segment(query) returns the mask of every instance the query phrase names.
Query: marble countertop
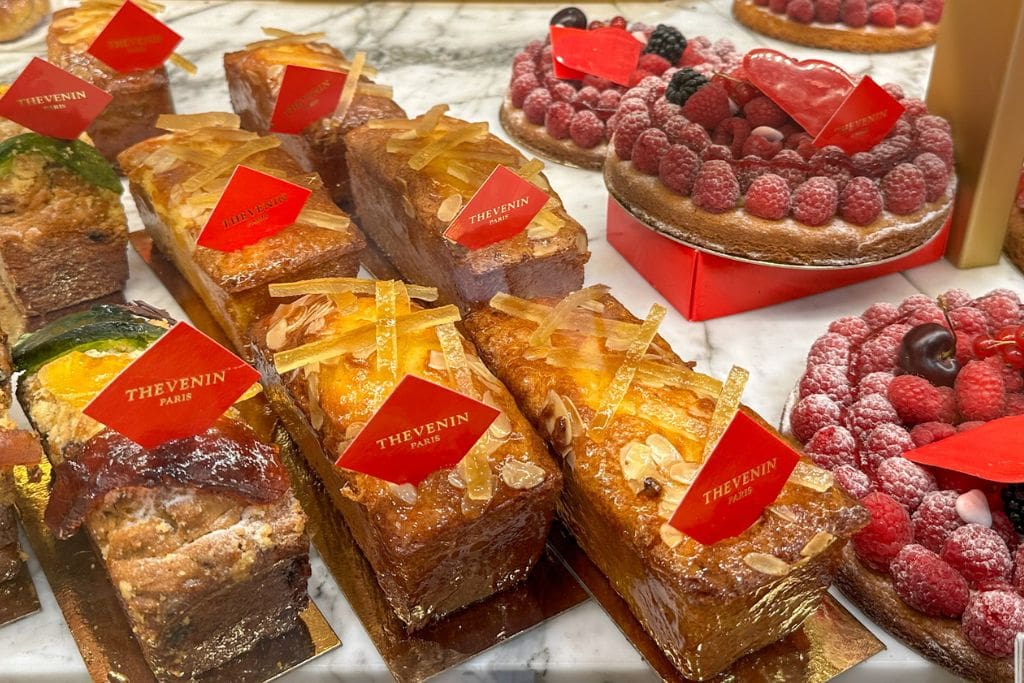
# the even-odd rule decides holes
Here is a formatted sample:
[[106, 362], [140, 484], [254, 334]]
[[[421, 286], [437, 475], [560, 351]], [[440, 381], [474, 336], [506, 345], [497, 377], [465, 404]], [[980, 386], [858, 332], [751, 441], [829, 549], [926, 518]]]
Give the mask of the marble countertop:
[[[275, 26], [298, 32], [325, 31], [330, 42], [347, 52], [364, 49], [381, 72], [379, 79], [394, 86], [396, 100], [414, 115], [443, 100], [451, 104], [453, 115], [472, 120], [487, 120], [499, 136], [498, 109], [508, 78], [511, 55], [526, 42], [541, 35], [558, 4], [438, 3], [363, 3], [355, 4], [169, 0], [164, 19], [185, 38], [178, 50], [200, 66], [194, 78], [172, 67], [172, 88], [179, 113], [230, 109], [221, 62], [221, 53], [262, 37], [260, 26]], [[941, 262], [808, 298], [703, 323], [689, 323], [672, 309], [660, 331], [681, 355], [697, 361], [699, 369], [723, 377], [734, 363], [752, 372], [744, 400], [770, 420], [777, 420], [789, 392], [801, 374], [808, 347], [835, 317], [859, 312], [876, 301], [897, 301], [918, 291], [934, 295], [956, 285], [978, 294], [1000, 286], [1024, 291], [1024, 277], [1008, 263], [963, 272]], [[443, 681], [613, 681], [627, 683], [656, 680], [653, 673], [597, 605], [590, 601], [439, 677]], [[688, 35], [731, 38], [741, 51], [758, 46], [776, 47], [798, 57], [823, 56], [850, 71], [871, 73], [879, 82], [897, 82], [912, 94], [924, 92], [932, 55], [930, 49], [880, 56], [828, 53], [787, 45], [753, 33], [732, 20], [729, 0], [686, 0], [662, 3], [587, 4], [588, 16], [605, 18], [618, 14], [650, 24], [671, 23]], [[88, 681], [79, 653], [34, 557], [29, 559], [42, 604], [42, 612], [0, 630], [0, 681]], [[606, 282], [625, 304], [640, 314], [661, 298], [604, 239], [606, 191], [598, 174], [549, 164], [546, 172], [571, 213], [588, 229], [593, 255], [587, 269], [587, 283]], [[390, 679], [379, 656], [319, 558], [314, 558], [310, 593], [345, 645], [298, 670], [288, 680], [386, 681]], [[899, 676], [932, 681], [953, 679], [874, 627], [889, 649], [843, 676], [845, 682], [883, 680]], [[20, 41], [0, 47], [0, 83], [12, 79], [32, 56], [45, 54], [42, 27]], [[130, 251], [131, 277], [126, 294], [183, 314], [135, 254]], [[125, 199], [133, 230], [141, 225], [127, 193]]]

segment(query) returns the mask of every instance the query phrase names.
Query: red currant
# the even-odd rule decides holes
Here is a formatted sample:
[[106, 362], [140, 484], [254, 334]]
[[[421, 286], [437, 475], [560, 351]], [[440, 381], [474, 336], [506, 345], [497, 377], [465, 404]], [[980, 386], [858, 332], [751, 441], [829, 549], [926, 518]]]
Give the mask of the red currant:
[[1000, 351], [1003, 361], [1012, 368], [1019, 370], [1024, 369], [1024, 351], [1013, 345], [1002, 346]]
[[626, 29], [627, 25], [626, 19], [622, 16], [614, 16], [609, 23], [610, 27], [622, 29]]
[[1022, 332], [1022, 326], [1016, 325], [1009, 325], [1001, 328], [995, 333], [994, 338], [1003, 341], [1012, 341]]
[[988, 358], [999, 353], [999, 342], [996, 340], [984, 335], [980, 335], [973, 341], [973, 348], [975, 356], [980, 359]]
[[1024, 326], [1020, 326], [1017, 334], [1014, 340], [1018, 348], [1024, 349]]
[[600, 20], [592, 20], [588, 26], [588, 30], [593, 30], [606, 27], [604, 22]]

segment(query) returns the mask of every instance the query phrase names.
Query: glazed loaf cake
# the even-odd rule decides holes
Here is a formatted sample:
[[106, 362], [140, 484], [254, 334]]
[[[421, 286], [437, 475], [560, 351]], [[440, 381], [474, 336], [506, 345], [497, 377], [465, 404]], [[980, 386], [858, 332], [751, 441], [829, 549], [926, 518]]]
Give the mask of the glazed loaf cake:
[[85, 141], [64, 142], [36, 134], [0, 117], [0, 164], [10, 169], [0, 174], [0, 322], [13, 338], [37, 324], [40, 316], [120, 291], [127, 278], [127, 221], [120, 200], [121, 184], [107, 162]]
[[23, 339], [13, 351], [20, 370], [19, 398], [29, 418], [42, 435], [54, 482], [45, 514], [47, 524], [58, 539], [68, 538], [83, 527], [96, 547], [144, 655], [158, 677], [190, 678], [215, 668], [259, 645], [260, 641], [290, 631], [307, 603], [308, 549], [304, 517], [273, 446], [264, 443], [232, 408], [204, 434], [171, 441], [148, 451], [83, 414], [82, 409], [117, 372], [137, 357], [147, 343], [138, 341], [158, 335], [169, 321], [146, 318], [106, 305], [75, 316], [75, 325], [57, 323]]
[[[560, 296], [580, 287], [589, 253], [585, 230], [565, 212], [560, 200], [540, 171], [540, 162], [530, 162], [514, 148], [488, 132], [486, 123], [469, 123], [442, 115], [447, 108], [442, 105], [415, 119], [373, 121], [346, 134], [347, 154], [356, 214], [368, 237], [407, 280], [438, 287], [441, 302], [457, 304], [464, 311], [502, 291], [524, 296]], [[446, 238], [443, 234], [457, 213], [498, 165], [505, 165], [522, 174], [550, 195], [547, 206], [524, 232], [472, 251]]]
[[[396, 283], [355, 280], [318, 281], [281, 286], [280, 294], [303, 294], [297, 301], [283, 305], [253, 328], [270, 397], [299, 443], [319, 442], [321, 452], [311, 458], [374, 572], [387, 601], [410, 631], [420, 629], [438, 618], [486, 598], [524, 579], [544, 548], [562, 482], [559, 469], [503, 385], [491, 375], [452, 324], [460, 317], [454, 306], [422, 310], [408, 296], [436, 298], [435, 290]], [[481, 400], [500, 411], [500, 416], [461, 463], [431, 473], [418, 486], [400, 485], [334, 465], [399, 379], [410, 374]], [[389, 355], [387, 338], [378, 343], [375, 330], [388, 326], [389, 318], [394, 324], [397, 355]]]
[[[238, 130], [238, 118], [230, 114], [201, 114], [163, 118], [159, 123], [173, 131], [135, 145], [119, 156], [147, 231], [162, 253], [170, 258], [200, 296], [240, 352], [247, 346], [247, 329], [254, 320], [274, 309], [266, 288], [270, 282], [322, 277], [355, 275], [359, 266], [359, 253], [364, 245], [363, 236], [330, 198], [317, 174], [305, 173], [280, 146], [279, 138]], [[196, 245], [196, 241], [229, 178], [240, 164], [312, 189], [312, 193], [294, 225], [230, 253]]]
[[[867, 521], [867, 512], [831, 482], [831, 475], [803, 461], [775, 502], [750, 529], [737, 536], [706, 547], [667, 524], [701, 464], [705, 441], [723, 384], [693, 370], [680, 360], [647, 322], [644, 326], [602, 288], [594, 287], [562, 300], [524, 300], [502, 294], [468, 317], [465, 326], [488, 366], [494, 369], [538, 430], [560, 454], [565, 484], [558, 515], [684, 678], [704, 680], [723, 672], [735, 660], [789, 635], [815, 610], [839, 566], [845, 541]], [[635, 378], [624, 386], [613, 380], [625, 364], [632, 363]], [[651, 342], [637, 351], [637, 339]], [[626, 361], [627, 348], [638, 361]]]
[[299, 134], [278, 134], [286, 151], [294, 157], [305, 170], [318, 172], [333, 200], [340, 205], [347, 205], [351, 200], [345, 153], [344, 134], [371, 119], [404, 117], [404, 111], [391, 98], [391, 87], [374, 84], [369, 80], [376, 72], [366, 64], [361, 52], [351, 63], [340, 50], [318, 40], [323, 34], [298, 35], [272, 29], [264, 29], [274, 37], [248, 45], [242, 50], [225, 54], [224, 63], [233, 109], [240, 117], [243, 128], [269, 135], [271, 122], [286, 67], [292, 65], [346, 73], [351, 80], [333, 115], [314, 122]]

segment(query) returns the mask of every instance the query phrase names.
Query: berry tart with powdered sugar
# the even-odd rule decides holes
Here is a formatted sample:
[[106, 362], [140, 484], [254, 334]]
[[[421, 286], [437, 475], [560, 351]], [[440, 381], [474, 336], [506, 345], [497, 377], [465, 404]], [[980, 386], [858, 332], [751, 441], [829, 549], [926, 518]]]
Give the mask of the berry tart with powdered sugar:
[[[1011, 680], [1014, 634], [1024, 631], [1024, 484], [993, 481], [957, 470], [913, 462], [932, 445], [979, 428], [992, 429], [994, 421], [1024, 414], [1024, 309], [1016, 292], [1000, 289], [975, 299], [962, 290], [951, 290], [935, 299], [915, 294], [899, 304], [877, 303], [860, 315], [837, 319], [812, 345], [787, 423], [814, 463], [825, 468], [872, 513], [872, 523], [853, 537], [837, 582], [842, 591], [879, 624], [934, 661], [971, 680]], [[956, 446], [977, 461], [1000, 459], [978, 431], [970, 446]]]
[[[500, 120], [507, 133], [518, 143], [538, 154], [561, 163], [596, 170], [603, 166], [610, 134], [607, 124], [628, 87], [588, 74], [580, 80], [562, 80], [554, 75], [550, 40], [533, 40], [515, 55], [509, 87], [501, 107]], [[632, 86], [649, 77], [658, 77], [670, 70], [685, 67], [710, 75], [714, 71], [735, 66], [739, 56], [729, 40], [712, 41], [702, 36], [687, 38], [676, 28], [665, 25], [651, 27], [617, 16], [607, 21], [588, 21], [583, 11], [575, 7], [567, 7], [554, 14], [549, 24], [591, 30], [610, 27], [626, 29], [645, 46], [630, 80]]]

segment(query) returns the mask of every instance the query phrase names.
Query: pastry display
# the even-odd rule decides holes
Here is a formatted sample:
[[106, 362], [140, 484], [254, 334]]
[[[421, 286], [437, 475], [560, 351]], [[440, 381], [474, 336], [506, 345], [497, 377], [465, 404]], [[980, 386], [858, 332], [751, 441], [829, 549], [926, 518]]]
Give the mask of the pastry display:
[[[904, 455], [1005, 416], [1024, 414], [1024, 362], [1019, 341], [1024, 315], [1017, 293], [999, 289], [976, 299], [957, 288], [935, 298], [915, 294], [897, 305], [878, 302], [859, 315], [839, 318], [812, 344], [790, 419], [790, 428], [815, 463], [832, 471], [837, 481], [872, 511], [872, 523], [852, 539], [837, 584], [874, 620], [926, 656], [967, 679], [993, 681], [1012, 678], [1013, 634], [1024, 629], [1024, 599], [1019, 594], [1023, 570], [1024, 484], [1002, 484], [950, 469], [916, 464]], [[985, 443], [974, 445], [982, 461]]]
[[[611, 134], [607, 124], [627, 88], [588, 73], [580, 80], [559, 79], [553, 72], [550, 38], [532, 41], [513, 57], [511, 80], [500, 110], [502, 127], [515, 141], [536, 153], [558, 162], [595, 170], [602, 168]], [[651, 27], [638, 23], [629, 24], [624, 17], [617, 16], [608, 21], [593, 20], [588, 23], [586, 15], [579, 8], [567, 7], [555, 13], [550, 24], [592, 30], [610, 27], [626, 29], [645, 46], [628, 85], [636, 85], [649, 76], [659, 76], [673, 67], [688, 67], [710, 76], [714, 71], [728, 71], [738, 63], [739, 56], [729, 40], [712, 41], [702, 35], [687, 39], [677, 28], [665, 25]]]
[[128, 276], [126, 217], [119, 198], [123, 187], [109, 163], [85, 140], [64, 141], [36, 134], [6, 119], [0, 118], [0, 277], [0, 323], [13, 339], [27, 328], [37, 326], [44, 315], [121, 291]]
[[[281, 138], [240, 130], [238, 117], [231, 114], [198, 114], [161, 117], [156, 125], [172, 132], [143, 141], [118, 156], [147, 231], [163, 254], [170, 258], [202, 298], [239, 351], [246, 347], [248, 326], [258, 317], [270, 312], [276, 305], [267, 294], [268, 283], [308, 278], [356, 275], [363, 238], [351, 221], [333, 202], [318, 175], [304, 171], [281, 147]], [[254, 243], [229, 252], [197, 245], [196, 241], [239, 164], [312, 190], [295, 223]]]
[[945, 0], [881, 0], [733, 0], [733, 13], [740, 22], [757, 32], [782, 40], [806, 46], [865, 53], [893, 52], [930, 46], [935, 42]]
[[198, 435], [169, 441], [148, 451], [82, 413], [83, 408], [119, 372], [165, 332], [172, 322], [154, 309], [135, 304], [131, 307], [98, 306], [62, 319], [22, 339], [13, 348], [13, 359], [19, 372], [18, 397], [31, 422], [43, 437], [45, 452], [53, 468], [53, 486], [45, 513], [46, 523], [57, 539], [68, 539], [83, 528], [97, 549], [147, 663], [160, 677], [190, 678], [215, 668], [295, 626], [297, 616], [307, 605], [306, 583], [310, 573], [305, 520], [274, 446], [264, 443], [232, 407], [212, 427]]
[[395, 118], [404, 116], [404, 111], [393, 101], [391, 87], [374, 83], [369, 79], [377, 73], [365, 60], [365, 53], [357, 53], [351, 62], [338, 50], [322, 41], [323, 33], [299, 35], [275, 29], [265, 29], [268, 39], [249, 44], [244, 50], [224, 54], [224, 63], [233, 109], [240, 117], [243, 128], [265, 135], [271, 133], [271, 123], [286, 67], [291, 65], [344, 73], [348, 76], [337, 107], [331, 116], [315, 121], [298, 134], [278, 133], [284, 150], [293, 156], [305, 170], [318, 172], [334, 202], [345, 206], [351, 199], [346, 161], [344, 136], [350, 130], [376, 118]]
[[282, 305], [252, 329], [265, 374], [284, 384], [288, 401], [300, 410], [305, 428], [316, 434], [331, 463], [344, 453], [400, 379], [411, 374], [481, 401], [501, 413], [458, 465], [433, 471], [419, 485], [394, 483], [343, 467], [338, 470], [344, 489], [334, 500], [372, 568], [390, 606], [412, 632], [448, 614], [484, 599], [523, 580], [542, 553], [562, 483], [559, 469], [503, 385], [486, 369], [473, 348], [453, 326], [461, 317], [453, 305], [424, 309], [415, 300], [436, 300], [437, 290], [390, 281], [325, 279], [271, 285], [271, 295], [300, 298]]
[[[175, 112], [166, 66], [121, 73], [87, 52], [90, 46], [122, 3], [105, 0], [83, 0], [79, 6], [62, 9], [54, 13], [46, 41], [49, 62], [109, 93], [114, 98], [88, 128], [88, 133], [103, 156], [113, 163], [122, 150], [140, 141], [158, 134], [155, 122], [160, 115]], [[136, 0], [134, 4], [151, 14], [163, 8], [149, 0]], [[192, 74], [196, 67], [176, 54], [170, 60]]]
[[[550, 187], [539, 161], [529, 161], [514, 148], [488, 132], [487, 123], [470, 123], [444, 115], [448, 107], [441, 105], [414, 119], [373, 120], [347, 134], [348, 163], [356, 214], [369, 239], [407, 281], [424, 283], [438, 288], [441, 302], [457, 304], [463, 311], [503, 290], [522, 296], [559, 296], [582, 286], [584, 265], [590, 256], [585, 230], [567, 214], [557, 193]], [[549, 194], [550, 200], [523, 232], [476, 249], [469, 249], [446, 238], [444, 232], [496, 167], [507, 167]]]
[[[884, 87], [906, 109], [883, 141], [866, 151], [848, 154], [835, 145], [817, 148], [811, 135], [745, 77], [743, 69], [708, 79], [692, 70], [667, 70], [660, 78], [647, 80], [626, 93], [607, 126], [615, 133], [605, 166], [605, 181], [611, 196], [642, 221], [688, 244], [734, 256], [780, 264], [837, 266], [874, 262], [907, 252], [926, 242], [942, 228], [951, 210], [955, 181], [950, 123], [928, 112], [923, 101], [906, 96], [897, 85]], [[808, 77], [807, 62], [782, 71], [795, 91]]]
[[864, 509], [833, 484], [829, 473], [802, 461], [774, 503], [743, 534], [706, 547], [667, 524], [701, 466], [718, 401], [732, 401], [719, 381], [691, 370], [655, 332], [665, 309], [655, 306], [646, 320], [637, 320], [599, 285], [556, 299], [527, 300], [501, 293], [466, 319], [466, 329], [487, 364], [504, 381], [526, 415], [559, 455], [566, 484], [558, 512], [582, 549], [605, 575], [649, 634], [686, 678], [705, 680], [721, 672], [739, 657], [771, 644], [796, 629], [817, 606], [840, 563], [847, 539], [868, 520]]
[[1016, 264], [1018, 268], [1024, 269], [1024, 171], [1022, 171], [1018, 185], [1017, 193], [1014, 204], [1011, 209], [1008, 221], [1008, 227], [1005, 245], [1005, 251], [1012, 262]]
[[50, 10], [49, 0], [0, 0], [0, 42], [11, 41], [21, 37], [41, 22]]

